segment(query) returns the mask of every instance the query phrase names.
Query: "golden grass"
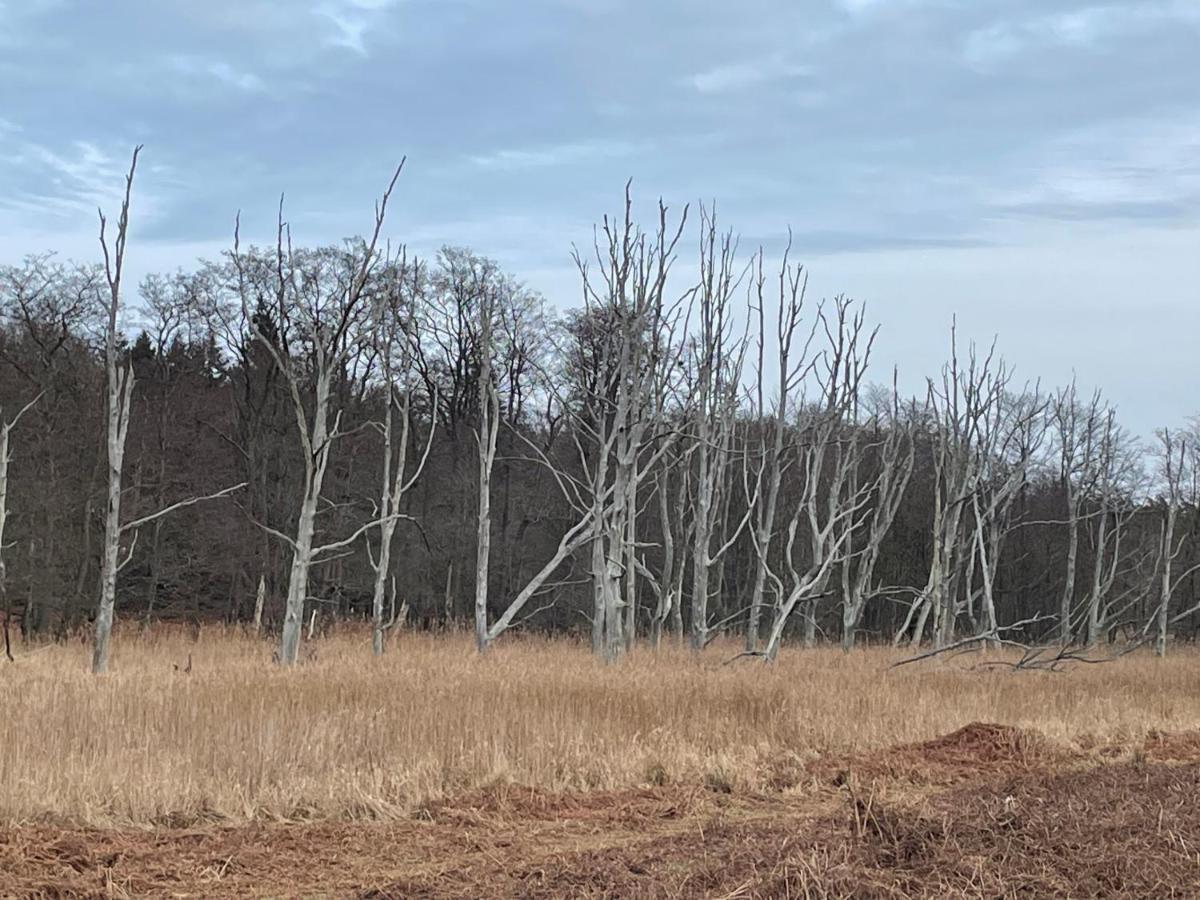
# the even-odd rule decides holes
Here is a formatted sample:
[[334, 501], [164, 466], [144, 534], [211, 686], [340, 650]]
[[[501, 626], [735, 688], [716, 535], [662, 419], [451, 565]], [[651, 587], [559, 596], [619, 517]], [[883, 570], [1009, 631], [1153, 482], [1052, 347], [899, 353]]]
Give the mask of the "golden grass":
[[1164, 661], [1143, 654], [1062, 674], [962, 670], [934, 661], [890, 671], [891, 651], [786, 650], [772, 668], [750, 661], [724, 666], [734, 648], [713, 647], [698, 661], [682, 650], [641, 651], [607, 668], [576, 643], [522, 638], [505, 639], [485, 658], [477, 659], [467, 638], [400, 634], [382, 660], [370, 657], [368, 634], [347, 631], [314, 642], [315, 659], [289, 672], [271, 665], [271, 644], [228, 630], [208, 628], [198, 635], [167, 629], [117, 635], [111, 675], [97, 678], [87, 672], [88, 649], [81, 643], [34, 648], [0, 666], [0, 823], [41, 820], [108, 825], [403, 815], [425, 801], [501, 781], [553, 789], [621, 788], [653, 781], [727, 780], [747, 789], [764, 788], [777, 768], [828, 753], [873, 750], [937, 736], [977, 720], [1034, 728], [1055, 741], [1077, 746], [1137, 740], [1151, 730], [1179, 731], [1200, 728], [1200, 654], [1180, 649]]

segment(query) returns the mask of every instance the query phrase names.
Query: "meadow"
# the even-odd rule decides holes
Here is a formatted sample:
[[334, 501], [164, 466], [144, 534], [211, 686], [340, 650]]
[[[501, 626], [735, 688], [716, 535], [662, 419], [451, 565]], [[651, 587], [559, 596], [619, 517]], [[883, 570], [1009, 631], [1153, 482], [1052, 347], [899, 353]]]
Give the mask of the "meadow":
[[370, 656], [369, 634], [350, 627], [310, 642], [304, 663], [290, 669], [271, 664], [272, 643], [232, 628], [128, 628], [117, 636], [111, 673], [98, 678], [90, 673], [84, 641], [16, 648], [16, 661], [1, 664], [0, 823], [11, 826], [35, 823], [104, 827], [400, 819], [430, 803], [498, 785], [519, 785], [549, 791], [608, 791], [660, 785], [713, 785], [736, 792], [769, 791], [796, 780], [811, 761], [927, 741], [978, 721], [1035, 731], [1056, 748], [1081, 753], [1135, 748], [1153, 733], [1200, 729], [1200, 653], [1179, 646], [1164, 660], [1140, 652], [1104, 665], [1079, 665], [1058, 673], [980, 667], [981, 654], [891, 668], [900, 655], [890, 649], [786, 649], [774, 666], [736, 657], [738, 646], [715, 644], [698, 657], [680, 648], [638, 649], [612, 666], [597, 662], [580, 643], [514, 635], [479, 658], [467, 636], [400, 633], [380, 659]]

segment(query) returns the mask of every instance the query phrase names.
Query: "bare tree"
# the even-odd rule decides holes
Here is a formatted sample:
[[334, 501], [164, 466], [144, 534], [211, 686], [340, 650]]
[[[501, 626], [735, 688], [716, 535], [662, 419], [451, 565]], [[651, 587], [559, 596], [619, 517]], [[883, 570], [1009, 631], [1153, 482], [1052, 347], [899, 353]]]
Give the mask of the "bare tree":
[[1186, 436], [1164, 429], [1159, 434], [1160, 451], [1165, 507], [1159, 542], [1159, 566], [1160, 588], [1155, 617], [1155, 654], [1160, 657], [1166, 655], [1171, 618], [1169, 612], [1173, 596], [1186, 574], [1173, 576], [1173, 567], [1182, 550], [1184, 540], [1175, 538], [1180, 512], [1186, 504], [1194, 507], [1197, 501], [1200, 475], [1196, 465], [1196, 449]]
[[12, 431], [25, 413], [35, 405], [42, 395], [40, 393], [18, 410], [12, 419], [6, 419], [0, 408], [0, 604], [5, 610], [4, 634], [5, 652], [8, 658], [12, 659], [9, 630], [11, 611], [7, 590], [7, 571], [4, 559], [4, 534], [8, 513], [8, 470], [11, 459], [10, 441]]
[[627, 184], [622, 218], [605, 218], [593, 244], [597, 278], [579, 251], [574, 255], [583, 283], [587, 319], [584, 326], [592, 332], [584, 378], [577, 379], [580, 398], [572, 424], [592, 513], [590, 572], [593, 598], [592, 633], [593, 651], [611, 662], [631, 643], [638, 565], [639, 486], [676, 443], [685, 415], [673, 422], [667, 415], [668, 398], [673, 394], [683, 345], [677, 338], [691, 290], [674, 299], [667, 296], [667, 280], [687, 216], [686, 207], [673, 225], [660, 202], [655, 230], [648, 234], [633, 222], [631, 190]]
[[[315, 544], [316, 521], [326, 473], [335, 441], [343, 435], [340, 409], [334, 409], [333, 382], [359, 348], [364, 336], [359, 326], [368, 313], [368, 284], [382, 257], [377, 249], [389, 199], [404, 165], [400, 163], [376, 206], [374, 227], [369, 238], [333, 260], [322, 254], [308, 260], [293, 250], [289, 228], [283, 220], [281, 199], [276, 235], [276, 245], [271, 276], [276, 321], [273, 329], [256, 310], [255, 288], [266, 280], [250, 270], [266, 268], [266, 259], [243, 256], [240, 245], [240, 214], [235, 228], [233, 258], [241, 310], [254, 339], [263, 346], [284, 379], [292, 405], [304, 461], [301, 502], [294, 537], [271, 530], [293, 550], [278, 661], [284, 666], [297, 663], [311, 566], [322, 555], [352, 544], [379, 521], [368, 522], [348, 537], [319, 546]], [[293, 348], [287, 335], [291, 326], [308, 350], [307, 359]], [[310, 378], [313, 383], [310, 401], [304, 399]]]
[[741, 392], [741, 374], [747, 346], [746, 335], [737, 335], [733, 312], [733, 298], [741, 279], [734, 269], [738, 244], [731, 233], [718, 234], [714, 215], [702, 209], [700, 252], [700, 282], [696, 298], [700, 326], [693, 342], [694, 370], [691, 392], [694, 420], [692, 438], [695, 443], [696, 476], [695, 480], [690, 643], [694, 651], [702, 650], [709, 642], [709, 604], [711, 571], [733, 545], [755, 504], [749, 504], [746, 517], [725, 541], [713, 547], [724, 497], [730, 486], [730, 465], [738, 451], [735, 446], [738, 405]]
[[[651, 572], [643, 562], [639, 562], [639, 569], [650, 585], [656, 600], [656, 606], [652, 616], [650, 637], [652, 646], [657, 649], [660, 645], [663, 631], [669, 621], [677, 639], [683, 641], [682, 604], [687, 552], [694, 523], [687, 515], [690, 502], [689, 492], [691, 468], [689, 459], [691, 447], [677, 448], [662, 460], [656, 471], [655, 492], [658, 500], [662, 543], [662, 565], [657, 575]], [[676, 479], [672, 485], [672, 474]]]
[[1081, 524], [1084, 524], [1082, 506], [1092, 493], [1097, 476], [1096, 467], [1098, 460], [1096, 444], [1104, 417], [1100, 395], [1097, 391], [1086, 406], [1079, 402], [1075, 381], [1057, 393], [1050, 404], [1059, 453], [1059, 479], [1064, 495], [1066, 513], [1067, 547], [1065, 577], [1059, 607], [1059, 640], [1065, 646], [1073, 643], [1075, 632], [1075, 601]]
[[493, 368], [493, 358], [495, 350], [494, 336], [497, 304], [496, 292], [492, 286], [485, 284], [479, 294], [479, 329], [478, 333], [479, 377], [478, 423], [476, 432], [479, 465], [475, 592], [474, 605], [476, 645], [479, 652], [485, 651], [489, 645], [488, 606], [489, 564], [491, 541], [491, 504], [492, 475], [501, 423], [499, 393]]
[[[376, 656], [383, 654], [386, 633], [397, 621], [394, 577], [392, 582], [390, 615], [385, 620], [385, 602], [391, 570], [391, 557], [396, 527], [403, 516], [401, 506], [405, 494], [413, 487], [425, 468], [433, 442], [435, 428], [432, 417], [424, 449], [410, 473], [408, 456], [413, 427], [413, 391], [412, 374], [416, 320], [413, 309], [420, 296], [420, 263], [416, 260], [410, 265], [402, 258], [392, 266], [389, 282], [380, 292], [374, 315], [374, 349], [380, 360], [385, 417], [379, 427], [383, 440], [382, 479], [378, 514], [380, 534], [378, 556], [371, 555], [369, 533], [365, 534], [369, 560], [375, 574], [372, 598], [372, 649]], [[432, 399], [432, 408], [438, 404], [436, 387]]]
[[1140, 579], [1133, 579], [1134, 587], [1114, 593], [1114, 587], [1119, 576], [1140, 567], [1151, 555], [1151, 551], [1142, 552], [1138, 542], [1129, 536], [1129, 526], [1140, 506], [1133, 500], [1141, 486], [1140, 453], [1136, 443], [1129, 440], [1115, 420], [1115, 410], [1109, 408], [1104, 414], [1097, 445], [1094, 486], [1096, 508], [1092, 516], [1095, 521], [1091, 582], [1084, 601], [1087, 617], [1087, 647], [1094, 647], [1107, 629], [1114, 614], [1119, 615], [1123, 604], [1131, 604], [1129, 597], [1137, 593]]
[[[881, 592], [875, 581], [875, 571], [883, 550], [883, 543], [892, 527], [905, 495], [915, 464], [915, 443], [912, 418], [902, 419], [894, 378], [893, 384], [891, 410], [874, 410], [871, 421], [859, 426], [875, 433], [865, 441], [873, 452], [861, 454], [859, 462], [849, 473], [845, 484], [846, 502], [852, 503], [860, 495], [862, 483], [873, 483], [872, 509], [870, 515], [859, 519], [851, 515], [843, 518], [843, 527], [849, 532], [845, 537], [845, 559], [841, 567], [842, 589], [842, 652], [851, 651], [868, 601]], [[857, 531], [862, 533], [862, 547], [856, 546]], [[867, 469], [867, 465], [874, 465], [874, 472]]]
[[[106, 235], [107, 220], [100, 210], [100, 236], [108, 293], [104, 300], [105, 319], [104, 336], [107, 394], [107, 421], [108, 497], [100, 575], [100, 597], [95, 623], [92, 668], [93, 673], [102, 674], [107, 671], [115, 602], [117, 573], [131, 560], [139, 528], [175, 510], [209, 499], [225, 496], [241, 488], [240, 483], [207, 496], [185, 499], [128, 523], [121, 524], [122, 470], [131, 411], [134, 374], [131, 362], [121, 363], [119, 343], [119, 318], [121, 307], [121, 285], [125, 259], [132, 188], [141, 146], [135, 148], [125, 182], [124, 196], [111, 254]], [[120, 558], [121, 537], [128, 532], [134, 535], [123, 559]]]
[[[993, 347], [981, 358], [971, 344], [965, 366], [959, 364], [956, 327], [952, 329], [951, 361], [943, 368], [940, 386], [930, 378], [927, 397], [932, 416], [934, 507], [931, 561], [925, 586], [896, 635], [895, 642], [903, 641], [916, 614], [910, 642], [920, 644], [932, 614], [934, 643], [940, 647], [950, 641], [960, 613], [968, 609], [972, 596], [970, 578], [978, 554], [985, 554], [989, 546], [984, 536], [991, 526], [996, 543], [1007, 528], [1007, 510], [1024, 478], [1031, 451], [1017, 454], [1017, 465], [1006, 465], [1002, 456], [1024, 433], [1022, 429], [1043, 413], [1042, 403], [1005, 405], [1011, 374]], [[995, 623], [990, 580], [984, 580], [984, 617], [990, 626]], [[984, 560], [985, 579], [995, 570], [997, 551]], [[972, 514], [976, 525], [971, 535]]]
[[755, 561], [755, 568], [746, 633], [746, 647], [749, 652], [758, 650], [760, 624], [784, 468], [785, 435], [789, 426], [789, 401], [799, 389], [814, 363], [809, 357], [809, 350], [820, 318], [816, 316], [802, 347], [795, 347], [805, 300], [807, 274], [803, 268], [790, 263], [791, 234], [779, 269], [775, 329], [778, 392], [772, 408], [768, 428], [765, 386], [769, 377], [765, 367], [766, 330], [765, 323], [765, 279], [762, 250], [756, 257], [753, 270], [754, 310], [757, 320], [757, 348], [754, 386], [757, 416], [762, 433], [761, 457], [755, 476], [753, 490], [746, 488], [747, 503], [753, 503], [754, 515], [751, 537]]
[[141, 145], [134, 149], [131, 163], [125, 182], [125, 190], [114, 244], [111, 255], [106, 236], [107, 219], [100, 211], [100, 241], [103, 252], [108, 294], [105, 304], [106, 317], [104, 334], [105, 360], [107, 379], [107, 433], [108, 489], [100, 577], [100, 596], [95, 625], [92, 668], [94, 673], [101, 674], [107, 670], [117, 574], [122, 562], [119, 558], [121, 529], [120, 518], [122, 469], [129, 422], [134, 377], [131, 363], [121, 364], [118, 343], [119, 338], [118, 321], [121, 300], [120, 291], [124, 265], [132, 187]]
[[876, 332], [866, 330], [863, 308], [855, 310], [850, 299], [836, 297], [832, 317], [823, 309], [819, 315], [827, 343], [814, 370], [820, 395], [816, 404], [801, 407], [794, 426], [800, 485], [789, 520], [783, 559], [790, 577], [786, 588], [779, 576], [769, 572], [777, 590], [772, 623], [761, 655], [769, 662], [776, 658], [789, 620], [798, 606], [803, 610], [806, 646], [815, 640], [817, 604], [825, 594], [834, 569], [846, 562], [850, 535], [876, 487], [876, 478], [848, 489], [862, 451], [860, 430], [853, 417]]

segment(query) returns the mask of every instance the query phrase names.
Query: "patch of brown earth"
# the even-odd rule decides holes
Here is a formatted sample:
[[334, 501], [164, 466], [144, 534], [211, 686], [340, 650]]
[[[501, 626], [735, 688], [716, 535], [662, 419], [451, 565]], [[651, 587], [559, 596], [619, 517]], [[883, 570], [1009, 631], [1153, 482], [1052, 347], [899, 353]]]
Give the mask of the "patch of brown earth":
[[77, 897], [670, 898], [1196, 897], [1200, 886], [1200, 735], [1152, 735], [1142, 751], [1123, 761], [1060, 752], [1033, 733], [976, 723], [937, 740], [897, 748], [890, 753], [821, 761], [809, 776], [820, 776], [817, 790], [753, 795], [697, 785], [561, 795], [502, 785], [422, 808], [411, 820], [384, 824], [338, 823], [144, 831], [89, 831], [37, 826], [0, 830], [0, 896]]

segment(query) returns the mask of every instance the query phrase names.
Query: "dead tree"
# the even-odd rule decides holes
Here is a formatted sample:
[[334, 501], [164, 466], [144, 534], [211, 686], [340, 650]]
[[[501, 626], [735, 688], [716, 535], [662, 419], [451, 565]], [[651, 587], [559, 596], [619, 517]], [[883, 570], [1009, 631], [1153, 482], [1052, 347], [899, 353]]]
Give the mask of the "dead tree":
[[[902, 418], [897, 390], [893, 382], [891, 410], [875, 410], [870, 421], [861, 426], [875, 434], [866, 441], [874, 452], [862, 455], [859, 463], [850, 472], [845, 485], [846, 503], [859, 496], [861, 483], [874, 479], [870, 514], [859, 519], [850, 515], [843, 519], [843, 527], [849, 532], [845, 539], [845, 560], [841, 567], [842, 589], [842, 652], [851, 650], [868, 601], [881, 592], [875, 581], [875, 570], [882, 554], [883, 544], [892, 527], [905, 495], [914, 469], [915, 449], [912, 417]], [[867, 462], [875, 466], [874, 472], [864, 469]], [[858, 532], [862, 535], [861, 547], [856, 539]]]
[[[326, 473], [335, 441], [344, 434], [341, 428], [342, 410], [334, 408], [333, 381], [360, 347], [363, 337], [361, 325], [368, 312], [368, 285], [382, 258], [378, 246], [388, 201], [404, 165], [400, 163], [376, 207], [374, 227], [369, 239], [334, 257], [319, 253], [309, 259], [293, 250], [289, 226], [284, 221], [281, 199], [273, 261], [244, 257], [240, 245], [240, 215], [235, 228], [232, 256], [241, 311], [253, 339], [262, 345], [285, 382], [293, 410], [304, 462], [301, 502], [293, 537], [268, 528], [293, 550], [278, 662], [286, 667], [297, 663], [311, 567], [320, 556], [353, 544], [364, 533], [379, 524], [379, 519], [366, 523], [348, 537], [321, 546], [315, 545], [316, 521]], [[274, 327], [256, 311], [255, 289], [269, 281], [273, 295]], [[294, 336], [307, 351], [307, 356], [291, 345]], [[255, 274], [251, 268], [269, 269]]]
[[[1022, 524], [1013, 513], [1014, 503], [1028, 482], [1030, 473], [1047, 433], [1046, 405], [1036, 389], [1014, 394], [1004, 394], [996, 405], [995, 414], [986, 419], [976, 441], [974, 467], [978, 475], [975, 488], [970, 497], [974, 555], [969, 557], [967, 573], [963, 581], [966, 614], [974, 629], [985, 628], [994, 630], [998, 627], [994, 594], [997, 573], [1003, 546], [1009, 534]], [[975, 588], [972, 578], [976, 572], [980, 578], [979, 588]]]
[[[100, 211], [100, 241], [104, 259], [104, 268], [108, 291], [103, 299], [105, 360], [107, 395], [107, 436], [108, 485], [103, 548], [101, 559], [99, 600], [95, 623], [92, 663], [92, 673], [101, 674], [107, 671], [115, 603], [117, 574], [132, 558], [139, 529], [174, 511], [204, 501], [226, 496], [240, 489], [242, 484], [235, 485], [206, 496], [183, 499], [128, 523], [121, 524], [122, 469], [131, 411], [134, 373], [131, 361], [122, 362], [120, 358], [119, 316], [121, 309], [121, 286], [124, 267], [132, 188], [141, 145], [134, 150], [126, 178], [122, 205], [111, 253], [106, 234], [107, 219]], [[126, 533], [133, 534], [123, 559], [121, 555], [121, 538]]]
[[733, 234], [718, 235], [714, 215], [702, 210], [700, 253], [700, 284], [696, 295], [699, 329], [693, 342], [694, 374], [690, 389], [694, 421], [692, 432], [696, 472], [694, 493], [690, 646], [695, 652], [703, 649], [709, 641], [708, 607], [711, 571], [733, 545], [747, 521], [753, 504], [748, 507], [747, 517], [720, 546], [713, 546], [722, 502], [730, 484], [731, 463], [735, 457], [736, 421], [741, 390], [741, 374], [747, 346], [746, 335], [737, 335], [732, 300], [742, 278], [734, 272], [737, 248]]
[[[121, 300], [120, 291], [124, 265], [132, 187], [141, 145], [135, 148], [125, 182], [125, 191], [117, 226], [117, 233], [111, 255], [106, 235], [107, 219], [100, 211], [100, 235], [108, 292], [105, 302], [104, 340], [107, 395], [107, 437], [106, 441], [108, 468], [107, 501], [100, 573], [100, 593], [95, 625], [92, 671], [100, 675], [107, 670], [110, 638], [114, 611], [117, 572], [123, 563], [119, 558], [121, 530], [120, 519], [122, 467], [130, 416], [134, 375], [131, 361], [122, 365], [120, 360], [118, 320]], [[132, 556], [131, 549], [124, 562]]]
[[[1014, 412], [1015, 420], [1006, 421], [1006, 398], [1011, 375], [1004, 362], [996, 357], [994, 344], [982, 359], [971, 344], [965, 367], [959, 364], [956, 328], [952, 328], [952, 354], [938, 385], [930, 378], [926, 400], [932, 416], [934, 503], [931, 557], [926, 585], [910, 609], [893, 642], [899, 644], [907, 635], [914, 646], [920, 644], [930, 621], [936, 647], [950, 642], [960, 613], [967, 610], [972, 597], [970, 579], [977, 556], [988, 548], [981, 534], [995, 527], [1003, 530], [992, 534], [995, 542], [1006, 528], [1008, 504], [1024, 478], [1028, 458], [1019, 456], [1017, 465], [1005, 466], [997, 455], [1022, 434], [1014, 422], [1030, 422], [1034, 412], [1041, 415], [1041, 406], [1034, 403], [1032, 411]], [[984, 619], [993, 620], [990, 584], [984, 582]], [[998, 550], [985, 562], [984, 571], [994, 571]], [[976, 497], [982, 490], [991, 495]]]
[[1200, 491], [1199, 474], [1196, 464], [1196, 450], [1187, 437], [1164, 429], [1158, 434], [1165, 505], [1159, 540], [1159, 568], [1160, 586], [1155, 618], [1155, 655], [1161, 657], [1166, 656], [1169, 628], [1171, 621], [1169, 611], [1173, 596], [1179, 585], [1191, 571], [1173, 576], [1173, 567], [1183, 548], [1183, 537], [1175, 539], [1179, 515], [1185, 505], [1195, 507]]
[[493, 367], [494, 335], [496, 320], [496, 291], [491, 285], [484, 285], [479, 295], [478, 352], [479, 356], [477, 445], [478, 449], [478, 501], [474, 613], [476, 645], [479, 652], [485, 651], [490, 643], [488, 633], [488, 587], [491, 538], [491, 484], [500, 426], [500, 400]]
[[[416, 317], [413, 310], [420, 298], [420, 263], [414, 260], [410, 266], [403, 257], [391, 266], [386, 282], [375, 302], [373, 343], [380, 364], [384, 409], [383, 421], [378, 425], [383, 441], [382, 476], [378, 514], [380, 535], [378, 555], [371, 554], [369, 533], [364, 534], [370, 564], [374, 572], [372, 600], [372, 649], [375, 656], [383, 655], [386, 632], [397, 623], [395, 579], [391, 578], [391, 609], [385, 619], [385, 602], [387, 597], [395, 530], [402, 518], [401, 505], [405, 495], [421, 476], [429, 457], [435, 430], [432, 418], [423, 451], [409, 472], [409, 452], [413, 429], [413, 361]], [[432, 398], [432, 407], [438, 405], [436, 388]]]
[[1050, 404], [1059, 458], [1059, 479], [1065, 502], [1067, 545], [1064, 583], [1059, 605], [1059, 640], [1065, 647], [1074, 641], [1076, 628], [1075, 601], [1081, 526], [1085, 524], [1083, 506], [1093, 493], [1098, 474], [1096, 445], [1104, 417], [1100, 395], [1097, 391], [1086, 406], [1079, 402], [1076, 385], [1073, 379], [1070, 385], [1057, 393]]
[[755, 566], [746, 633], [746, 650], [752, 652], [758, 650], [760, 625], [770, 557], [775, 533], [779, 495], [784, 469], [785, 436], [789, 426], [790, 400], [799, 389], [813, 364], [809, 352], [819, 319], [815, 316], [803, 346], [795, 347], [805, 301], [807, 274], [803, 268], [790, 263], [791, 239], [790, 234], [779, 270], [774, 334], [779, 388], [768, 418], [764, 389], [769, 377], [765, 367], [766, 329], [765, 322], [765, 280], [762, 250], [755, 259], [752, 289], [755, 294], [754, 312], [757, 319], [757, 350], [754, 388], [758, 421], [762, 432], [760, 461], [755, 475], [753, 492], [747, 487], [746, 496], [748, 504], [756, 497], [751, 535]]
[[[524, 446], [527, 454], [518, 458], [541, 467], [554, 482], [574, 517], [549, 558], [519, 589], [506, 577], [504, 603], [499, 615], [492, 617], [489, 597], [487, 567], [481, 564], [477, 570], [475, 622], [477, 648], [481, 653], [507, 631], [526, 620], [522, 616], [531, 600], [548, 590], [553, 576], [566, 560], [594, 540], [596, 526], [612, 497], [612, 485], [602, 485], [593, 496], [594, 480], [577, 475], [554, 448], [552, 438], [544, 447], [527, 435], [520, 426], [520, 409], [524, 400], [522, 379], [533, 378], [532, 386], [545, 394], [551, 436], [564, 428], [572, 433], [583, 458], [580, 432], [592, 434], [590, 420], [555, 383], [559, 373], [545, 371], [531, 345], [548, 337], [530, 333], [532, 322], [540, 320], [539, 299], [522, 291], [515, 283], [486, 274], [468, 291], [477, 297], [472, 305], [480, 310], [473, 340], [479, 357], [479, 462], [480, 516], [477, 537], [477, 560], [486, 558], [490, 551], [491, 529], [490, 491], [500, 427], [506, 420], [514, 438]], [[594, 455], [607, 463], [619, 438], [615, 430], [607, 430]], [[500, 372], [506, 380], [507, 403], [502, 415], [498, 383]]]
[[572, 428], [592, 510], [590, 569], [593, 596], [592, 651], [612, 662], [633, 641], [635, 595], [638, 576], [638, 541], [639, 487], [675, 445], [687, 416], [682, 410], [672, 419], [667, 406], [677, 391], [684, 344], [678, 338], [693, 291], [668, 298], [666, 284], [687, 217], [687, 209], [671, 224], [666, 207], [660, 203], [655, 230], [649, 234], [633, 222], [631, 194], [627, 185], [622, 218], [606, 217], [594, 241], [594, 271], [578, 251], [574, 256], [583, 281], [587, 326], [595, 331], [588, 353], [590, 374], [577, 386], [581, 394]]
[[[1115, 411], [1109, 408], [1104, 414], [1096, 444], [1095, 476], [1093, 486], [1095, 509], [1091, 516], [1096, 523], [1092, 540], [1093, 558], [1090, 584], [1083, 602], [1087, 617], [1086, 645], [1090, 648], [1096, 645], [1107, 630], [1114, 614], [1119, 614], [1121, 606], [1134, 591], [1127, 590], [1114, 594], [1114, 587], [1119, 576], [1140, 567], [1139, 548], [1136, 544], [1131, 548], [1128, 527], [1139, 507], [1133, 500], [1140, 487], [1141, 456], [1138, 447], [1129, 441], [1115, 421]], [[1142, 557], [1150, 558], [1147, 551]]]
[[4, 557], [4, 534], [8, 513], [8, 488], [9, 480], [8, 471], [11, 460], [11, 433], [25, 413], [35, 405], [42, 395], [40, 393], [18, 410], [12, 419], [6, 419], [0, 408], [0, 604], [5, 610], [4, 633], [5, 652], [8, 659], [12, 660], [10, 640], [10, 622], [11, 608], [8, 601], [7, 586], [7, 572]]
[[863, 308], [854, 309], [848, 298], [836, 298], [832, 318], [823, 310], [818, 314], [828, 343], [813, 370], [820, 397], [813, 405], [801, 406], [793, 426], [800, 494], [791, 508], [783, 557], [789, 574], [788, 584], [769, 569], [776, 596], [770, 629], [763, 651], [759, 654], [769, 663], [777, 657], [786, 628], [797, 607], [803, 610], [805, 644], [810, 645], [815, 641], [817, 604], [826, 594], [833, 571], [847, 559], [849, 537], [876, 488], [877, 478], [848, 488], [860, 458], [862, 436], [853, 416], [876, 332], [865, 329]]
[[661, 526], [661, 538], [662, 566], [656, 575], [639, 560], [639, 569], [650, 585], [657, 604], [651, 619], [650, 641], [655, 650], [660, 646], [663, 632], [670, 620], [672, 630], [679, 641], [683, 640], [682, 608], [687, 549], [690, 545], [692, 521], [686, 514], [690, 505], [690, 447], [678, 448], [657, 467], [655, 490], [657, 496]]

